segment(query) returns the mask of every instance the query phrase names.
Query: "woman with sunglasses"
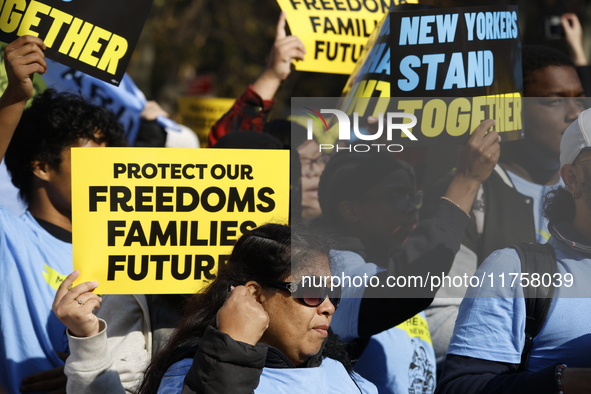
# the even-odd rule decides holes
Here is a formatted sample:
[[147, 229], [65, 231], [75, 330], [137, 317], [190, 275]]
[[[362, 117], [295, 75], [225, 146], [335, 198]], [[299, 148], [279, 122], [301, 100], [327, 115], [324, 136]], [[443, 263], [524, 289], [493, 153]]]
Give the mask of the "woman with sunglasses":
[[140, 390], [140, 394], [165, 393], [263, 393], [271, 392], [308, 393], [312, 392], [341, 393], [378, 392], [373, 385], [351, 372], [344, 349], [329, 329], [333, 313], [338, 305], [340, 294], [336, 289], [312, 286], [311, 279], [331, 277], [329, 250], [314, 237], [290, 231], [290, 227], [269, 223], [244, 235], [237, 241], [227, 265], [220, 268], [216, 279], [203, 294], [195, 295], [187, 304], [185, 316], [166, 348], [153, 359]]

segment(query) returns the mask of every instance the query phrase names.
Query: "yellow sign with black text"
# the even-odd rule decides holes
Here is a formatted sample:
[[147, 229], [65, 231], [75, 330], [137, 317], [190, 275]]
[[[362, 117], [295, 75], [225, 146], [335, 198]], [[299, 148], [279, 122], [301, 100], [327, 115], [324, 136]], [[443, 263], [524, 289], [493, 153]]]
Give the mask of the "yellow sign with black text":
[[203, 145], [208, 141], [208, 135], [212, 126], [218, 120], [231, 108], [236, 99], [224, 98], [202, 97], [182, 96], [178, 98], [178, 111], [182, 119], [182, 123], [192, 129], [198, 136]]
[[240, 235], [260, 225], [270, 222], [287, 224], [289, 203], [289, 152], [274, 150], [127, 148], [72, 148], [72, 207], [74, 268], [80, 270], [79, 282], [94, 280], [99, 282], [99, 294], [176, 294], [195, 293], [213, 280], [220, 265], [227, 262], [233, 245]]
[[303, 71], [344, 74], [351, 74], [362, 52], [363, 48], [374, 29], [391, 7], [400, 3], [417, 4], [418, 0], [403, 1], [399, 0], [277, 0], [281, 8], [286, 14], [286, 18], [292, 34], [297, 36], [302, 40], [307, 52], [304, 60], [295, 64], [296, 70]]
[[382, 113], [404, 113], [406, 118], [404, 123], [414, 123], [407, 128], [417, 138], [410, 143], [406, 134], [400, 133], [400, 142], [406, 142], [405, 147], [434, 146], [464, 144], [473, 130], [485, 119], [496, 119], [493, 129], [500, 133], [504, 142], [523, 138], [522, 103], [523, 82], [521, 67], [521, 48], [517, 6], [488, 6], [407, 10], [389, 13], [366, 43], [366, 50], [344, 88], [339, 108], [350, 116], [354, 114], [362, 119], [368, 116], [380, 117]]
[[118, 86], [123, 76], [151, 7], [152, 0], [127, 0], [123, 2], [116, 0], [86, 1], [42, 0], [2, 0], [0, 4], [0, 41], [8, 43], [21, 36], [29, 35], [41, 38], [47, 47], [46, 56], [52, 59], [102, 80]]

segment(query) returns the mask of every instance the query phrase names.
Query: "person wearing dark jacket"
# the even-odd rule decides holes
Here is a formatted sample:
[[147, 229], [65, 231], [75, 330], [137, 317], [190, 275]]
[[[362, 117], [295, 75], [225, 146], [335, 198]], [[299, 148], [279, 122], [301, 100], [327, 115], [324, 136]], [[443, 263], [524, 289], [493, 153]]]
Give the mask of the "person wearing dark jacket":
[[336, 238], [337, 244], [331, 253], [336, 265], [335, 277], [351, 277], [354, 283], [369, 277], [371, 285], [357, 285], [343, 284], [343, 307], [335, 313], [333, 329], [346, 342], [352, 344], [351, 357], [357, 360], [354, 369], [376, 385], [381, 393], [421, 392], [432, 393], [435, 385], [435, 363], [427, 325], [424, 316], [416, 315], [430, 304], [437, 286], [414, 284], [391, 286], [392, 280], [403, 279], [429, 281], [429, 275], [441, 275], [449, 270], [469, 218], [468, 213], [480, 184], [489, 176], [499, 156], [499, 135], [495, 132], [486, 132], [495, 122], [487, 119], [477, 128], [461, 151], [457, 175], [438, 205], [437, 212], [432, 219], [417, 223], [417, 208], [420, 203], [420, 196], [417, 192], [414, 174], [409, 166], [387, 154], [338, 152], [328, 163], [320, 179], [319, 198], [323, 214], [315, 224]]
[[193, 297], [186, 309], [187, 313], [167, 347], [153, 360], [140, 389], [140, 394], [159, 393], [285, 393], [377, 393], [375, 386], [347, 369], [348, 361], [343, 346], [330, 331], [331, 320], [340, 298], [339, 290], [326, 287], [313, 287], [309, 281], [311, 277], [330, 277], [331, 271], [327, 246], [311, 235], [293, 231], [289, 227], [276, 224], [266, 224], [244, 235], [237, 241], [227, 265], [220, 268], [217, 278], [204, 293]]
[[[565, 185], [550, 192], [544, 203], [544, 213], [550, 222], [549, 229], [552, 235], [548, 243], [553, 247], [556, 255], [557, 273], [552, 276], [555, 291], [550, 308], [539, 333], [534, 337], [524, 371], [518, 372], [525, 340], [526, 310], [520, 260], [515, 250], [510, 248], [496, 251], [487, 258], [475, 273], [477, 277], [485, 272], [498, 280], [494, 284], [486, 280], [482, 286], [470, 288], [461, 305], [437, 394], [458, 393], [548, 394], [559, 393], [591, 393], [591, 339], [589, 333], [591, 302], [591, 290], [588, 286], [591, 270], [591, 111], [586, 109], [564, 133], [560, 146], [560, 175]], [[509, 286], [509, 279], [517, 276], [520, 282]], [[507, 279], [504, 286], [499, 282], [503, 274]], [[534, 276], [530, 275], [533, 284]]]

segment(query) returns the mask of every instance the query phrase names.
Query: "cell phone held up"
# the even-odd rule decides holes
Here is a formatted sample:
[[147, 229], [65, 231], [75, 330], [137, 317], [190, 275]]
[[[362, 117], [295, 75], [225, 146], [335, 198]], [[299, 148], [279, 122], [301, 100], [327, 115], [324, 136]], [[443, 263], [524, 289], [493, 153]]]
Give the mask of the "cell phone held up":
[[545, 19], [545, 35], [546, 39], [553, 40], [561, 39], [565, 37], [564, 29], [561, 23], [561, 17], [554, 15], [555, 16], [550, 16]]

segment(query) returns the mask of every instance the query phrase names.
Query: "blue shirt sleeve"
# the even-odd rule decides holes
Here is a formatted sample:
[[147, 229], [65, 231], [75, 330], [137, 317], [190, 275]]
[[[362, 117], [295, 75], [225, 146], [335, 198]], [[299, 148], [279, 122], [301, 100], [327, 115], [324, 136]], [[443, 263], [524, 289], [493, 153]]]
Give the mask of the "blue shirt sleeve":
[[448, 353], [456, 355], [514, 364], [519, 364], [525, 339], [525, 303], [523, 297], [523, 290], [519, 283], [521, 270], [521, 264], [515, 249], [508, 248], [492, 253], [477, 270], [475, 276], [480, 279], [471, 281], [471, 285], [466, 294], [466, 298], [462, 301]]
[[162, 379], [157, 394], [178, 394], [182, 393], [184, 385], [185, 376], [186, 376], [192, 364], [193, 360], [188, 358], [180, 361], [174, 364], [169, 368], [165, 374]]

